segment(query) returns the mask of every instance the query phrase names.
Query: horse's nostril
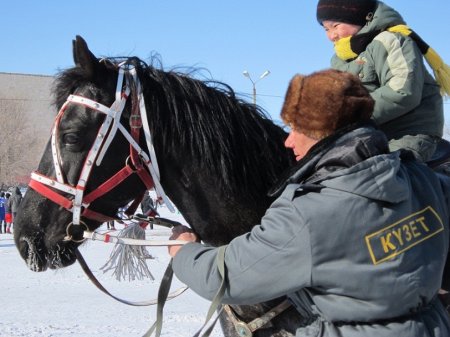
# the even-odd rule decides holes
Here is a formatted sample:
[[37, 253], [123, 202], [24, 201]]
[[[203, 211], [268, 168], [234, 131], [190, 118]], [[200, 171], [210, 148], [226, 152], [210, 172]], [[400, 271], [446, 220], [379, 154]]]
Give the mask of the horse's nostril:
[[45, 250], [39, 243], [39, 238], [35, 237], [34, 239], [24, 236], [22, 236], [17, 243], [17, 247], [22, 257], [25, 261], [29, 269], [33, 271], [43, 271], [47, 269], [46, 260], [46, 254]]
[[30, 246], [28, 240], [24, 238], [21, 238], [18, 243], [18, 248], [21, 255], [26, 260], [30, 253]]

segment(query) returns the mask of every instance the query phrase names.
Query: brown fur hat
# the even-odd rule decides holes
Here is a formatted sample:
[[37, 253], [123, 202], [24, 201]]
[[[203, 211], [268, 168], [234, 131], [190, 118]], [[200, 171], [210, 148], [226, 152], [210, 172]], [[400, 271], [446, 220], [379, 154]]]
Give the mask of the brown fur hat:
[[289, 85], [281, 113], [282, 120], [292, 128], [312, 138], [319, 140], [333, 133], [338, 129], [353, 123], [367, 121], [371, 118], [374, 106], [374, 101], [367, 90], [362, 84], [358, 77], [349, 73], [331, 69], [317, 72], [307, 76], [301, 75], [294, 76]]

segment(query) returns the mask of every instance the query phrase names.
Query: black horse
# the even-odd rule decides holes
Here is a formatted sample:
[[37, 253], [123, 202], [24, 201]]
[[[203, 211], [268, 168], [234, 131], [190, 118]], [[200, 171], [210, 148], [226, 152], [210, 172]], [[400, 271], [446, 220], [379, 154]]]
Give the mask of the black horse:
[[[259, 108], [237, 98], [232, 89], [222, 83], [196, 80], [188, 75], [149, 66], [137, 58], [117, 59], [98, 59], [91, 53], [83, 39], [78, 35], [73, 43], [75, 67], [62, 72], [55, 81], [54, 93], [56, 106], [60, 112], [56, 118], [53, 135], [47, 146], [29, 189], [23, 200], [15, 222], [15, 243], [31, 270], [37, 271], [68, 266], [76, 261], [74, 251], [79, 244], [80, 229], [95, 230], [107, 219], [115, 216], [120, 208], [141, 197], [157, 174], [150, 175], [151, 167], [159, 168], [159, 180], [164, 191], [204, 242], [217, 246], [228, 243], [231, 239], [250, 230], [260, 219], [272, 201], [266, 194], [277, 178], [294, 162], [293, 154], [282, 146], [287, 134], [263, 114]], [[289, 308], [253, 335], [256, 336], [292, 336], [302, 320], [294, 308]], [[118, 131], [113, 138], [100, 164], [98, 158], [106, 143], [100, 143], [100, 150], [95, 147], [99, 138], [108, 138], [113, 133], [104, 121], [115, 122], [111, 110], [101, 111], [120, 100], [125, 104], [119, 122], [125, 130], [135, 138], [137, 146], [130, 146], [130, 140]], [[247, 322], [263, 314], [284, 299], [278, 299], [259, 305], [234, 307], [241, 319]], [[144, 98], [149, 132], [152, 136], [151, 143], [145, 135], [138, 112]], [[238, 336], [227, 317], [222, 317], [222, 327], [226, 336]], [[110, 182], [126, 165], [130, 173], [112, 187]], [[137, 82], [130, 71], [125, 71], [123, 84], [117, 85], [122, 69], [136, 69]], [[157, 161], [146, 167], [150, 147], [154, 147]], [[78, 99], [67, 102], [69, 96]]]

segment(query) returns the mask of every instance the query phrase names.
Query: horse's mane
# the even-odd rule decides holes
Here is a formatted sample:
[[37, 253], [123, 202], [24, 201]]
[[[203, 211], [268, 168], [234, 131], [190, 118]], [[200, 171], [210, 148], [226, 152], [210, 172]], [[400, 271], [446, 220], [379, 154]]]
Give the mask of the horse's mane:
[[[266, 189], [274, 182], [281, 170], [290, 164], [289, 156], [282, 145], [285, 133], [280, 127], [275, 125], [262, 109], [237, 97], [232, 88], [225, 84], [214, 80], [200, 80], [192, 77], [193, 71], [188, 74], [174, 70], [164, 71], [161, 66], [148, 65], [137, 57], [127, 58], [127, 63], [136, 67], [144, 93], [151, 132], [154, 139], [155, 147], [163, 149], [165, 153], [187, 153], [201, 166], [203, 171], [213, 176], [220, 176], [223, 180], [221, 187], [234, 192], [238, 189], [243, 189], [257, 193], [267, 193]], [[55, 103], [60, 106], [75, 87], [88, 83], [79, 67], [61, 72], [55, 83]], [[110, 66], [114, 66], [119, 62], [115, 59], [108, 59]]]

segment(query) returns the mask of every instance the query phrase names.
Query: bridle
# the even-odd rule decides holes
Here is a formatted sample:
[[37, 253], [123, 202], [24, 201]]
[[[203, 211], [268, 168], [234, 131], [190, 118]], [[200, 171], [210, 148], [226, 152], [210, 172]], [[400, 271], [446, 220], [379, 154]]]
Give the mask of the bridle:
[[[160, 174], [148, 122], [144, 98], [135, 67], [124, 62], [118, 65], [118, 76], [115, 96], [115, 100], [110, 107], [104, 105], [88, 98], [73, 94], [68, 97], [56, 116], [51, 135], [51, 147], [54, 167], [56, 178], [47, 176], [36, 171], [31, 174], [30, 187], [41, 195], [73, 213], [72, 220], [67, 226], [66, 230], [67, 234], [65, 240], [82, 241], [74, 239], [70, 233], [71, 226], [83, 226], [85, 230], [89, 230], [88, 226], [82, 221], [80, 217], [102, 222], [114, 219], [110, 216], [99, 213], [89, 208], [92, 202], [98, 199], [116, 187], [132, 174], [136, 174], [144, 184], [147, 190], [154, 188], [170, 210], [174, 210], [160, 183]], [[106, 116], [98, 131], [94, 142], [86, 158], [76, 185], [72, 185], [66, 181], [62, 168], [62, 161], [57, 141], [60, 122], [66, 110], [72, 104], [81, 105]], [[111, 177], [89, 193], [85, 195], [85, 189], [94, 165], [100, 166], [104, 156], [116, 134], [118, 129], [130, 144], [130, 154], [125, 162], [125, 166]], [[121, 123], [121, 117], [130, 94], [135, 94], [139, 103], [131, 107], [130, 124], [130, 132]], [[144, 195], [140, 195], [134, 199], [128, 209], [129, 214], [134, 213]], [[147, 154], [139, 144], [140, 129], [143, 129], [148, 152]]]

